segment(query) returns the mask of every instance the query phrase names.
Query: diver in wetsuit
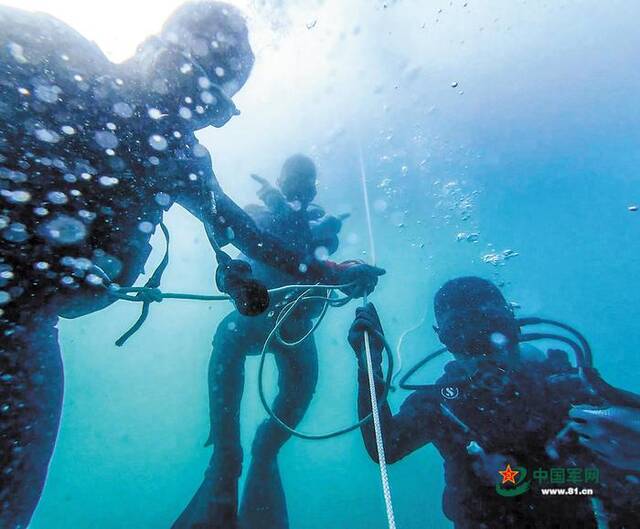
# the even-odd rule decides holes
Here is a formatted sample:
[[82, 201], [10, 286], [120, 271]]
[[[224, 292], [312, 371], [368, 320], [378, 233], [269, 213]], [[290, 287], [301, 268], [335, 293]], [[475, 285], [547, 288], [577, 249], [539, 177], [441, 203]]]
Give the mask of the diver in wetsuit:
[[[557, 436], [565, 431], [573, 404], [606, 406], [606, 400], [594, 390], [595, 373], [591, 373], [588, 382], [578, 369], [572, 367], [564, 351], [549, 350], [547, 354], [519, 346], [520, 327], [500, 291], [490, 282], [474, 277], [463, 277], [448, 282], [437, 292], [434, 304], [438, 337], [456, 359], [445, 366], [444, 373], [435, 385], [418, 389], [406, 399], [398, 413], [393, 415], [387, 403], [379, 408], [387, 462], [394, 463], [427, 444], [433, 443], [444, 459], [446, 485], [443, 498], [443, 511], [458, 529], [492, 529], [496, 527], [595, 529], [603, 515], [594, 507], [589, 496], [544, 497], [533, 482], [529, 491], [513, 497], [503, 497], [496, 492], [500, 471], [525, 467], [530, 477], [535, 470], [562, 467], [599, 467], [600, 483], [593, 486], [596, 496], [603, 502], [610, 529], [631, 528], [637, 523], [638, 485], [639, 470], [621, 473], [598, 459], [575, 439], [564, 435], [563, 446], [559, 449]], [[369, 332], [378, 394], [383, 390], [381, 366], [382, 330], [375, 308], [370, 304], [358, 311], [348, 338], [358, 358], [359, 415], [364, 418], [371, 410], [363, 342], [365, 330]], [[369, 422], [361, 428], [365, 446], [374, 462], [377, 456], [373, 425]]]
[[209, 152], [195, 140], [194, 131], [207, 126], [222, 126], [237, 112], [231, 98], [246, 82], [254, 61], [244, 19], [234, 7], [216, 2], [194, 2], [179, 8], [166, 23], [159, 36], [146, 40], [132, 61], [113, 66], [95, 45], [53, 17], [0, 7], [0, 526], [9, 529], [27, 526], [41, 493], [58, 431], [63, 393], [63, 372], [56, 327], [58, 317], [76, 317], [99, 310], [114, 301], [107, 287], [131, 285], [142, 272], [151, 248], [148, 241], [166, 210], [177, 201], [204, 222], [220, 263], [217, 284], [235, 297], [238, 309], [250, 314], [264, 309], [268, 301], [264, 287], [252, 278], [246, 264], [229, 259], [219, 247], [230, 243], [257, 260], [265, 260], [295, 275], [305, 263], [308, 278], [342, 284], [365, 277], [362, 291], [374, 287], [376, 270], [330, 266], [287, 249], [278, 239], [260, 231], [250, 217], [223, 193], [212, 172]]
[[[278, 451], [291, 436], [270, 419], [265, 420], [257, 430], [251, 450], [252, 457], [242, 496], [242, 503], [238, 509], [238, 481], [241, 474], [243, 455], [240, 436], [240, 409], [244, 384], [244, 366], [247, 355], [259, 354], [268, 335], [285, 303], [290, 300], [285, 294], [272, 296], [268, 314], [249, 318], [234, 310], [219, 325], [214, 338], [209, 370], [210, 435], [206, 445], [213, 445], [213, 453], [203, 482], [185, 510], [173, 525], [173, 529], [192, 529], [197, 527], [259, 529], [285, 529], [288, 525], [286, 502], [277, 461]], [[252, 175], [261, 185], [258, 195], [264, 205], [247, 207], [260, 227], [279, 237], [295, 250], [306, 255], [317, 253], [327, 255], [337, 250], [341, 220], [324, 214], [322, 209], [311, 203], [316, 194], [316, 167], [312, 160], [302, 155], [294, 155], [285, 161], [276, 187], [271, 186], [265, 179]], [[278, 382], [279, 391], [274, 404], [275, 413], [288, 424], [295, 425], [301, 420], [308, 407], [316, 387], [318, 366], [315, 339], [311, 336], [294, 347], [285, 347], [276, 340], [271, 346], [279, 373]], [[282, 328], [282, 338], [288, 341], [298, 340], [309, 331], [321, 308], [316, 300], [297, 307]], [[283, 272], [266, 263], [247, 258], [257, 278], [270, 288], [298, 282], [299, 278]]]

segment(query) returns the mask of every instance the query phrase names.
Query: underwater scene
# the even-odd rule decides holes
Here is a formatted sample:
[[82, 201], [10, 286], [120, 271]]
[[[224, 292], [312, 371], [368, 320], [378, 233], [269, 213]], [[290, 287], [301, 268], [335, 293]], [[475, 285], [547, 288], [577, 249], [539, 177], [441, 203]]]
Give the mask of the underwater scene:
[[640, 70], [638, 66], [640, 2], [612, 0], [262, 0], [125, 2], [42, 0], [0, 0], [0, 529], [548, 529], [636, 529], [640, 527], [640, 297], [638, 235], [640, 216]]

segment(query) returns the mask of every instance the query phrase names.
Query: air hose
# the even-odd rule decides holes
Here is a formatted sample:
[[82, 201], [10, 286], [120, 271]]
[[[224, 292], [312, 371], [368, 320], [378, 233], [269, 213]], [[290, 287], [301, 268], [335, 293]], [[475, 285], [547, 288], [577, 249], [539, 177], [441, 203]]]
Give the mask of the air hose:
[[[554, 333], [524, 333], [520, 335], [519, 342], [527, 342], [541, 340], [551, 340], [558, 341], [570, 346], [574, 353], [576, 360], [576, 365], [588, 375], [592, 370], [592, 354], [590, 346], [584, 335], [569, 325], [558, 321], [544, 318], [531, 317], [517, 319], [517, 322], [521, 327], [535, 325], [549, 325], [558, 327], [572, 334], [576, 337], [577, 341], [569, 337]], [[434, 351], [411, 367], [400, 379], [399, 384], [400, 388], [406, 390], [417, 390], [425, 388], [432, 387], [432, 385], [426, 384], [410, 384], [406, 382], [418, 371], [431, 361], [449, 351], [445, 346]]]
[[[373, 412], [352, 425], [328, 432], [316, 434], [303, 432], [289, 426], [274, 412], [265, 395], [264, 382], [264, 367], [269, 345], [274, 338], [278, 339], [280, 343], [286, 347], [294, 347], [309, 337], [318, 326], [326, 311], [328, 306], [343, 306], [352, 299], [349, 295], [339, 299], [331, 299], [331, 292], [325, 296], [306, 296], [313, 288], [309, 288], [284, 307], [280, 313], [273, 328], [266, 339], [261, 350], [258, 374], [258, 389], [261, 402], [266, 412], [280, 427], [292, 435], [306, 440], [321, 440], [333, 438], [355, 430], [372, 420]], [[306, 333], [302, 338], [291, 342], [284, 341], [279, 336], [280, 329], [294, 309], [301, 303], [312, 299], [320, 299], [326, 301], [323, 311], [311, 330]], [[379, 405], [386, 401], [391, 383], [391, 379], [393, 372], [393, 351], [382, 334], [376, 334], [382, 340], [388, 359], [388, 368], [384, 383], [384, 390], [379, 401]], [[316, 289], [322, 285], [314, 286]]]

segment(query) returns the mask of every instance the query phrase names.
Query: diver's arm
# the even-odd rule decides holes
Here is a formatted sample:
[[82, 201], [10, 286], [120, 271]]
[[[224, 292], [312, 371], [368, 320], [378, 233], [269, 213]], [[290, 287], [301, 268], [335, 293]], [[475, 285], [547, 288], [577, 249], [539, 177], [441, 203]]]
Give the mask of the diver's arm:
[[219, 185], [211, 168], [209, 155], [200, 157], [196, 167], [184, 167], [183, 172], [197, 174], [201, 181], [184, 185], [176, 200], [204, 223], [211, 243], [215, 250], [217, 245], [223, 246], [230, 243], [251, 258], [264, 262], [304, 281], [317, 282], [334, 285], [350, 285], [341, 289], [344, 293], [356, 297], [372, 292], [376, 285], [379, 277], [386, 272], [382, 269], [354, 261], [339, 263], [328, 261], [321, 261], [312, 256], [301, 255], [289, 249], [280, 239], [265, 231], [260, 230], [252, 218], [225, 194]]
[[260, 184], [261, 188], [257, 191], [257, 195], [260, 199], [270, 211], [275, 213], [279, 216], [285, 215], [293, 211], [282, 192], [278, 189], [270, 184], [268, 180], [256, 174], [251, 174], [251, 178]]
[[[177, 202], [205, 224], [210, 239], [215, 238], [212, 244], [222, 246], [232, 244], [250, 258], [265, 262], [294, 276], [308, 277], [310, 281], [326, 281], [332, 284], [339, 283], [339, 271], [314, 259], [303, 256], [289, 249], [280, 239], [265, 231], [260, 230], [253, 219], [229, 197], [222, 190], [211, 168], [209, 155], [197, 160], [197, 167], [186, 167], [181, 172], [197, 174], [202, 181], [190, 182], [184, 186], [176, 199]], [[304, 276], [302, 270], [306, 272]]]
[[252, 218], [223, 192], [212, 170], [210, 156], [202, 146], [205, 153], [195, 160], [184, 160], [180, 173], [185, 174], [194, 174], [198, 177], [195, 182], [184, 183], [175, 200], [204, 223], [211, 244], [219, 258], [221, 253], [218, 247], [231, 243], [249, 257], [264, 262], [306, 282], [343, 285], [339, 290], [353, 297], [359, 297], [374, 290], [379, 276], [384, 275], [386, 270], [354, 261], [339, 263], [318, 260], [312, 255], [301, 255], [291, 250], [278, 238], [265, 231], [260, 230]]
[[[406, 400], [398, 414], [394, 416], [387, 402], [378, 405], [386, 458], [391, 463], [401, 459], [418, 448], [432, 441], [435, 428], [432, 423], [437, 416], [424, 393], [414, 393]], [[356, 317], [350, 329], [348, 340], [357, 357], [358, 365], [358, 412], [361, 420], [372, 412], [364, 342], [366, 333], [368, 332], [376, 394], [379, 402], [384, 392], [384, 382], [382, 370], [383, 332], [375, 307], [370, 303], [356, 310]], [[373, 460], [378, 461], [377, 449], [373, 422], [371, 420], [362, 425], [361, 431], [366, 449]]]
[[[386, 459], [388, 463], [393, 463], [432, 441], [434, 436], [434, 429], [433, 421], [436, 416], [435, 410], [430, 414], [431, 405], [420, 392], [416, 392], [406, 399], [398, 413], [394, 416], [387, 402], [379, 406], [380, 422], [381, 427]], [[363, 357], [362, 364], [358, 371], [358, 410], [360, 419], [366, 417], [371, 411], [371, 406], [368, 377], [366, 370], [366, 362]], [[378, 462], [377, 447], [373, 422], [371, 419], [361, 427], [361, 432], [366, 449], [372, 460]], [[378, 365], [376, 369], [378, 373], [374, 375], [376, 380], [376, 393], [379, 400], [383, 392], [384, 386], [381, 367]]]

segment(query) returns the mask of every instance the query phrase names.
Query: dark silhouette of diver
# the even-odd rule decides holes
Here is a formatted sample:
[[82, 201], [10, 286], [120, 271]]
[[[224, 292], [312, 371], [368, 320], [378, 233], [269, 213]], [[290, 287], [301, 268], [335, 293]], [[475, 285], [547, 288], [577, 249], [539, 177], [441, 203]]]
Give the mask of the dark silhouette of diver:
[[[533, 347], [519, 346], [521, 336], [519, 324], [498, 288], [488, 281], [475, 277], [462, 277], [448, 282], [437, 292], [434, 304], [438, 338], [454, 356], [435, 385], [424, 385], [408, 396], [395, 416], [386, 402], [379, 408], [387, 462], [394, 463], [427, 444], [433, 443], [444, 459], [446, 485], [443, 497], [443, 511], [458, 529], [490, 529], [498, 527], [595, 529], [604, 515], [608, 517], [609, 529], [631, 528], [637, 525], [637, 507], [640, 496], [639, 470], [622, 472], [598, 458], [579, 439], [564, 439], [562, 449], [558, 443], [558, 434], [566, 438], [567, 424], [579, 418], [569, 414], [574, 405], [607, 406], [607, 400], [595, 388], [602, 385], [596, 372], [591, 372], [588, 382], [579, 368], [572, 367], [565, 352], [551, 349], [546, 354]], [[604, 505], [601, 512], [588, 496], [572, 495], [557, 497], [544, 496], [532, 483], [530, 491], [514, 497], [504, 497], [497, 493], [496, 486], [507, 464], [514, 468], [525, 467], [530, 477], [536, 469], [567, 468], [599, 468], [599, 484], [545, 485], [552, 487], [591, 486]], [[357, 356], [359, 389], [358, 407], [360, 418], [371, 412], [363, 338], [365, 329], [370, 335], [377, 394], [383, 391], [381, 360], [383, 330], [374, 305], [358, 309], [348, 339]], [[370, 421], [361, 428], [366, 449], [373, 460], [378, 461], [373, 425]]]
[[308, 280], [344, 284], [359, 280], [355, 294], [374, 288], [379, 271], [362, 265], [356, 267], [326, 263], [292, 251], [270, 234], [261, 232], [249, 215], [224, 194], [213, 173], [209, 153], [195, 138], [194, 131], [210, 125], [221, 127], [238, 112], [230, 98], [245, 84], [254, 62], [244, 18], [234, 7], [216, 2], [194, 2], [183, 5], [168, 19], [159, 35], [144, 42], [133, 59], [117, 66], [109, 62], [96, 46], [53, 17], [0, 7], [0, 528], [26, 528], [41, 494], [58, 429], [63, 393], [63, 372], [56, 327], [58, 316], [73, 318], [99, 310], [114, 301], [109, 289], [132, 285], [141, 273], [151, 249], [149, 241], [164, 212], [176, 201], [203, 221], [220, 264], [216, 277], [219, 287], [233, 296], [238, 309], [248, 314], [264, 310], [269, 300], [263, 285], [254, 279], [247, 264], [230, 258], [219, 248], [230, 243], [255, 260], [266, 261], [297, 276], [303, 264]]
[[[241, 506], [238, 510], [238, 481], [242, 471], [243, 454], [240, 436], [240, 411], [244, 382], [245, 356], [259, 354], [286, 300], [284, 295], [272, 297], [268, 313], [251, 319], [235, 311], [229, 314], [219, 325], [215, 334], [209, 369], [210, 435], [206, 445], [213, 445], [213, 453], [203, 482], [185, 510], [173, 525], [174, 529], [212, 528], [285, 529], [288, 525], [286, 501], [277, 461], [278, 451], [291, 436], [270, 419], [265, 420], [256, 432], [251, 451], [251, 463], [244, 487]], [[274, 234], [301, 253], [321, 253], [326, 256], [337, 249], [341, 219], [325, 215], [322, 209], [311, 203], [316, 194], [316, 168], [312, 160], [302, 155], [294, 155], [285, 161], [275, 189], [265, 179], [252, 175], [261, 185], [258, 195], [265, 205], [247, 207], [260, 227]], [[316, 343], [311, 335], [295, 347], [285, 347], [276, 340], [271, 347], [278, 369], [278, 391], [273, 409], [288, 424], [295, 425], [301, 420], [308, 407], [316, 387], [318, 370]], [[297, 307], [282, 329], [282, 338], [294, 342], [308, 332], [321, 309], [316, 300]], [[257, 277], [271, 288], [290, 284], [298, 279], [267, 264], [248, 259]]]

